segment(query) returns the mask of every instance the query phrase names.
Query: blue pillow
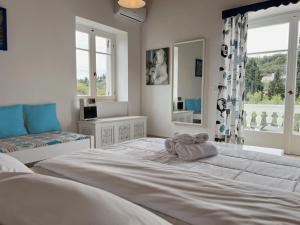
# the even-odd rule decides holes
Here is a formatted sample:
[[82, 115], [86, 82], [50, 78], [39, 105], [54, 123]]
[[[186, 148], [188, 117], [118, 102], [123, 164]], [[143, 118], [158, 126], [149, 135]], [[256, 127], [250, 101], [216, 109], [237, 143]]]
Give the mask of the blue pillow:
[[17, 105], [13, 106], [1, 106], [0, 109], [0, 138], [4, 138], [21, 136], [26, 135], [28, 134], [24, 124], [23, 110], [23, 106], [21, 105]]
[[200, 99], [195, 99], [194, 102], [194, 112], [197, 113], [201, 113], [201, 99], [199, 98]]
[[186, 99], [185, 102], [185, 109], [188, 111], [194, 111], [194, 107], [193, 100], [191, 99]]
[[56, 104], [47, 104], [43, 105], [24, 105], [24, 109], [25, 121], [27, 128], [30, 134], [37, 134], [41, 133], [57, 131], [61, 131], [61, 126], [57, 118], [56, 109]]

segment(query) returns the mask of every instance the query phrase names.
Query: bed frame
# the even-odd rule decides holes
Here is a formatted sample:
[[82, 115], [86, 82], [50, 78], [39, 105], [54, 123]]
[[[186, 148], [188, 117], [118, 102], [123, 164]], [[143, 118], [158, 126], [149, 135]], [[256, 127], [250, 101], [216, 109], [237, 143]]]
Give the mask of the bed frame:
[[89, 149], [94, 147], [94, 137], [90, 135], [90, 138], [81, 140], [75, 141], [59, 144], [47, 146], [31, 149], [19, 151], [8, 153], [7, 154], [17, 159], [23, 163], [26, 164], [30, 164], [51, 158], [61, 155], [66, 154], [77, 152], [82, 150]]

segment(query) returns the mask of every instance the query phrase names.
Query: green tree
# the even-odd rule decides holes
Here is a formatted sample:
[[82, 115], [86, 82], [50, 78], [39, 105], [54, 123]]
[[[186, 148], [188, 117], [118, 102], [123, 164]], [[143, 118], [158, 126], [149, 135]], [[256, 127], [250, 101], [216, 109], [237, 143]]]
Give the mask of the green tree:
[[263, 76], [262, 75], [255, 58], [250, 58], [246, 67], [246, 74], [245, 83], [246, 91], [247, 91], [246, 95], [247, 97], [249, 93], [253, 94], [258, 92], [262, 92], [264, 88], [262, 81]]
[[269, 74], [276, 73], [274, 72], [278, 71], [282, 74], [286, 71], [287, 61], [287, 55], [285, 54], [281, 54], [282, 53], [278, 54], [272, 55], [267, 55], [257, 59], [258, 66], [260, 69], [262, 76], [266, 76]]
[[79, 95], [83, 95], [84, 96], [89, 94], [89, 90], [88, 81], [86, 84], [85, 80], [80, 80], [78, 81], [77, 82], [77, 91]]
[[274, 80], [270, 82], [269, 88], [268, 91], [268, 96], [271, 98], [277, 95], [278, 95], [283, 99], [285, 95], [285, 82], [280, 71], [278, 70], [277, 70], [274, 75]]
[[252, 94], [250, 93], [247, 94], [247, 100], [248, 98], [247, 102], [251, 104], [257, 104], [261, 103], [262, 99], [262, 92], [256, 92]]
[[[300, 96], [300, 52], [298, 52], [297, 68], [298, 68], [297, 72], [296, 85], [296, 98], [299, 98]], [[300, 104], [300, 99], [299, 102], [296, 104]]]

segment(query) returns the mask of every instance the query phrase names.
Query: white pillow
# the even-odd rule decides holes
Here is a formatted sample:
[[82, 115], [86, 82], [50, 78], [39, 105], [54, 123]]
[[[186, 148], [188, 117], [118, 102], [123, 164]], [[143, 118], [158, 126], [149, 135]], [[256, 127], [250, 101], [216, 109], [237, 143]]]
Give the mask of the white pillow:
[[29, 173], [33, 173], [33, 171], [31, 170], [22, 163], [16, 159], [6, 154], [2, 153], [0, 153], [0, 172], [12, 172]]

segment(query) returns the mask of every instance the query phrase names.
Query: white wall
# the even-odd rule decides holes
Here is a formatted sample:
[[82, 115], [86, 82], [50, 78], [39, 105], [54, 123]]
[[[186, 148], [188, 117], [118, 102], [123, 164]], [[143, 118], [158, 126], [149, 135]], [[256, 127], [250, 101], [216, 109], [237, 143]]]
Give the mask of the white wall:
[[[220, 59], [219, 55], [222, 35], [222, 21], [221, 16], [222, 10], [236, 7], [257, 2], [253, 0], [217, 0], [213, 1], [209, 0], [191, 0], [187, 1], [177, 0], [153, 0], [149, 2], [148, 18], [142, 29], [142, 78], [141, 82], [142, 94], [142, 113], [148, 117], [148, 133], [153, 135], [162, 136], [172, 136], [174, 132], [187, 132], [208, 131], [212, 138], [215, 130], [216, 98], [216, 80], [220, 63]], [[172, 99], [172, 86], [145, 86], [145, 50], [150, 49], [167, 46], [172, 47], [175, 42], [191, 40], [201, 38], [206, 38], [206, 51], [205, 56], [206, 60], [205, 69], [206, 78], [204, 82], [204, 94], [204, 124], [203, 128], [192, 126], [175, 126], [171, 121]]]
[[76, 130], [78, 116], [76, 90], [75, 44], [75, 17], [77, 16], [120, 29], [128, 32], [129, 50], [129, 63], [128, 110], [130, 115], [140, 115], [140, 76], [141, 62], [140, 57], [141, 29], [140, 25], [130, 23], [119, 19], [114, 16], [112, 0], [0, 0], [0, 6], [7, 8], [8, 12], [8, 52], [0, 52], [0, 105], [7, 105], [21, 103], [37, 103], [56, 102], [58, 106], [58, 116], [62, 123], [64, 129], [72, 131]]

